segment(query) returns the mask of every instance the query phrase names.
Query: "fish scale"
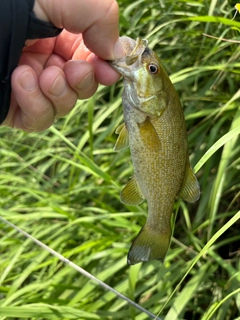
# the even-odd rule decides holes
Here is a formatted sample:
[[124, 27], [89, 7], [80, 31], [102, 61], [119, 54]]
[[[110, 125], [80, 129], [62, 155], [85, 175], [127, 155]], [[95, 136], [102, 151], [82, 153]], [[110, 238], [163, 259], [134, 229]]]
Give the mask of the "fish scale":
[[118, 151], [129, 146], [134, 169], [134, 174], [129, 182], [122, 190], [120, 198], [123, 203], [130, 205], [137, 205], [146, 199], [148, 204], [148, 216], [145, 224], [132, 244], [128, 254], [128, 264], [134, 264], [155, 259], [163, 260], [167, 252], [172, 234], [170, 221], [175, 200], [179, 197], [189, 202], [196, 202], [201, 194], [198, 182], [189, 163], [186, 127], [182, 108], [177, 94], [158, 57], [147, 45], [147, 41], [139, 39], [135, 40], [123, 36], [122, 41], [126, 53], [125, 57], [110, 62], [113, 68], [123, 75], [124, 84], [123, 101], [124, 123], [115, 131], [119, 135], [114, 149]]

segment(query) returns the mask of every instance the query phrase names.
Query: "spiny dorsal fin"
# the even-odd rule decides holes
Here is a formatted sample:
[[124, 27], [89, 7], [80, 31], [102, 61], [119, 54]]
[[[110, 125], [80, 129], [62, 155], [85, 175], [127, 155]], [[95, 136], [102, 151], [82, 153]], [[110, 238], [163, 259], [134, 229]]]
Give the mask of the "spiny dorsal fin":
[[117, 139], [116, 143], [114, 147], [114, 151], [119, 151], [129, 146], [129, 140], [127, 128], [126, 129], [125, 123], [123, 123], [116, 129], [115, 133], [119, 135]]
[[182, 199], [188, 202], [193, 203], [197, 201], [199, 199], [200, 195], [200, 189], [197, 178], [196, 177], [191, 167], [189, 166], [188, 166], [185, 173], [185, 176], [183, 185], [179, 195]]
[[135, 206], [141, 203], [144, 199], [144, 197], [136, 180], [135, 176], [134, 175], [131, 179], [123, 189], [120, 196], [120, 199], [122, 203]]

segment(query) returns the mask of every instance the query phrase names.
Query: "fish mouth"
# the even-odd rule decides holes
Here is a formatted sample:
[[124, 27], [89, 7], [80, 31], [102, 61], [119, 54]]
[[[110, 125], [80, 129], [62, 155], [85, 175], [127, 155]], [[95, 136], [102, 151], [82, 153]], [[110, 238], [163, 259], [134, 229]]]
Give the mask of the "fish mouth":
[[133, 64], [143, 53], [147, 47], [148, 43], [148, 40], [144, 39], [137, 38], [135, 47], [134, 48], [130, 54], [125, 56], [126, 63], [128, 66]]
[[117, 71], [124, 76], [128, 76], [131, 74], [132, 70], [131, 66], [137, 61], [138, 61], [147, 47], [149, 42], [145, 39], [141, 39], [139, 38], [138, 37], [136, 41], [128, 37], [123, 37], [121, 38], [120, 38], [124, 49], [126, 53], [126, 55], [122, 58], [111, 61], [109, 61], [109, 64]]

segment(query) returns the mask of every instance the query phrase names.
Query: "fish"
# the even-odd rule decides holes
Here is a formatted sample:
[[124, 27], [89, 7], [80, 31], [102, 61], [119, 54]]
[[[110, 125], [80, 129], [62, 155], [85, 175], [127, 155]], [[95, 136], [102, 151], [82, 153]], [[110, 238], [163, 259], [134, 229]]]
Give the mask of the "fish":
[[187, 133], [183, 110], [177, 93], [155, 52], [149, 48], [147, 40], [138, 38], [136, 41], [128, 37], [121, 37], [122, 44], [126, 54], [121, 58], [109, 62], [111, 66], [123, 76], [124, 88], [122, 98], [124, 121], [116, 130], [118, 136], [114, 150], [119, 151], [129, 147], [134, 170], [134, 174], [121, 192], [120, 199], [123, 204], [135, 206], [146, 200], [148, 205], [148, 214], [145, 224], [131, 245], [127, 258], [127, 263], [131, 265], [152, 260], [159, 260], [163, 262], [169, 247], [172, 234], [171, 225], [171, 217], [175, 201], [180, 198], [192, 204], [200, 198], [200, 189], [198, 181], [190, 165], [188, 151]]

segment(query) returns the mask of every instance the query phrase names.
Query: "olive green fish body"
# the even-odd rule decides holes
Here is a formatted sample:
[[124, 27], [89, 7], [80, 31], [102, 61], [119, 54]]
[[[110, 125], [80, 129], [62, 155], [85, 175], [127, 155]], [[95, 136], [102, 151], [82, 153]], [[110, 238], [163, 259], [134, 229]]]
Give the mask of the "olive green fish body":
[[[126, 57], [112, 62], [114, 68], [123, 74], [124, 80], [123, 107], [125, 124], [116, 129], [119, 135], [115, 149], [120, 150], [129, 144], [134, 170], [134, 175], [121, 193], [121, 202], [136, 206], [146, 198], [148, 205], [148, 217], [146, 223], [133, 243], [128, 254], [128, 263], [133, 264], [154, 259], [163, 260], [169, 246], [171, 235], [171, 227], [170, 222], [173, 206], [178, 196], [188, 201], [193, 202], [199, 198], [199, 187], [196, 179], [189, 165], [187, 139], [186, 127], [182, 108], [177, 94], [169, 78], [165, 72], [159, 60], [155, 55], [153, 51], [148, 48], [146, 41], [138, 39], [133, 49], [132, 39]], [[124, 38], [125, 48], [130, 38]]]

